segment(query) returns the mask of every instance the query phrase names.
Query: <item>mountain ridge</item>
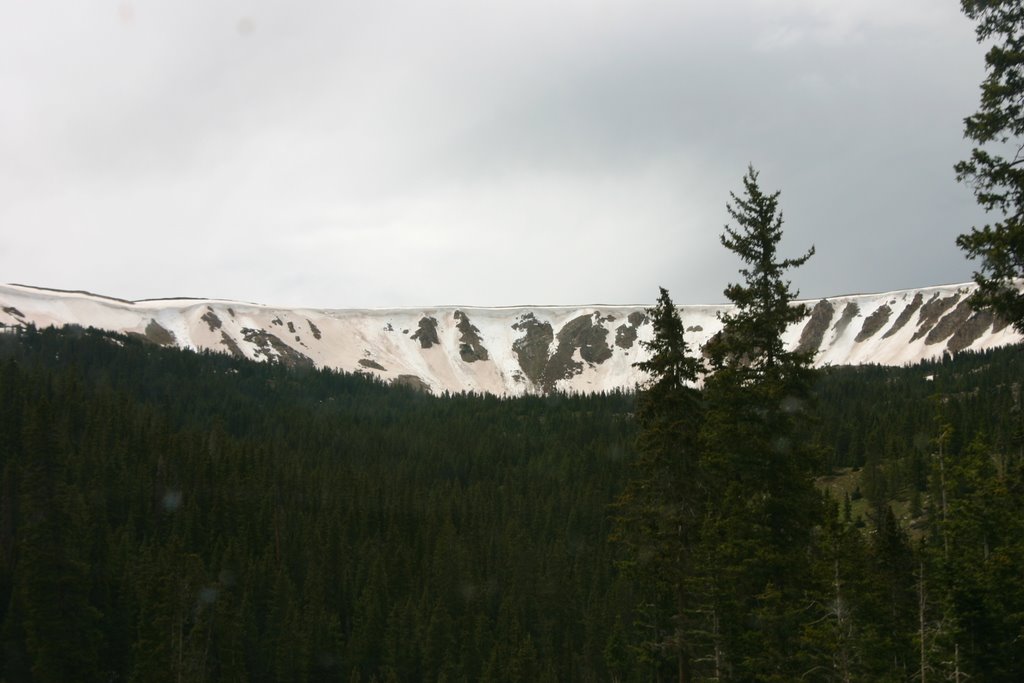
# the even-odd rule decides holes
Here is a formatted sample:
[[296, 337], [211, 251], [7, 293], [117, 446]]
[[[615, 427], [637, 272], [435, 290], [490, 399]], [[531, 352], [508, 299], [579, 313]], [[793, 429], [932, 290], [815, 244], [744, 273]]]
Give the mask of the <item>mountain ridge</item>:
[[[394, 311], [429, 309], [464, 308], [491, 309], [546, 308], [621, 307], [651, 307], [653, 303], [634, 302], [626, 303], [591, 302], [556, 304], [540, 304], [526, 303], [502, 305], [487, 305], [462, 303], [434, 304], [419, 306], [400, 306], [335, 308], [311, 306], [291, 306], [219, 297], [186, 296], [152, 297], [132, 300], [79, 289], [67, 289], [17, 283], [7, 283], [3, 286], [43, 292], [81, 295], [129, 304], [140, 304], [156, 302], [196, 302], [203, 301], [229, 303], [279, 309], [290, 309], [299, 308], [311, 310], [334, 311]], [[933, 289], [966, 288], [973, 290], [975, 286], [973, 282], [952, 282], [917, 288], [888, 290], [877, 292], [855, 292], [819, 297], [796, 298], [794, 304], [809, 304], [823, 299], [831, 299], [870, 296], [882, 296], [910, 291], [921, 291]], [[680, 305], [679, 308], [694, 306], [731, 306], [727, 302], [722, 301]]]
[[[75, 324], [128, 334], [164, 346], [221, 351], [249, 359], [372, 374], [386, 381], [413, 385], [436, 393], [469, 391], [505, 395], [567, 391], [587, 393], [619, 389], [631, 390], [646, 377], [632, 365], [647, 357], [641, 343], [652, 335], [644, 304], [526, 305], [491, 307], [464, 305], [361, 309], [330, 309], [274, 306], [226, 299], [180, 298], [128, 300], [83, 291], [10, 284], [0, 286], [0, 326]], [[854, 294], [802, 300], [810, 314], [785, 331], [787, 346], [815, 352], [815, 366], [874, 363], [897, 366], [968, 349], [979, 350], [1023, 342], [1024, 337], [989, 311], [974, 311], [969, 302], [973, 282], [867, 294]], [[729, 304], [679, 305], [690, 346], [700, 348], [722, 327], [718, 315], [731, 309]]]

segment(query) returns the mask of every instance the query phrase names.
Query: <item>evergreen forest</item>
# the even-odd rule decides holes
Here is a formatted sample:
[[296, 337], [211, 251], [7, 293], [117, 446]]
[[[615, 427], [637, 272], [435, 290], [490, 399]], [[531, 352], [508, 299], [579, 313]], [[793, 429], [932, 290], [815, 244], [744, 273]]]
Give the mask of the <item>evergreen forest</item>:
[[[789, 682], [1016, 682], [1024, 679], [1024, 348], [962, 353], [908, 367], [812, 367], [812, 356], [783, 344], [784, 333], [808, 314], [786, 277], [814, 255], [814, 247], [787, 259], [776, 252], [783, 231], [777, 193], [762, 192], [752, 166], [727, 206], [731, 221], [719, 239], [741, 262], [721, 331], [700, 350], [688, 348], [678, 310], [665, 289], [648, 313], [654, 330], [639, 368], [650, 378], [633, 391], [590, 395], [431, 395], [359, 375], [166, 348], [135, 337], [79, 328], [0, 328], [0, 683], [219, 682], [285, 683], [434, 681]], [[957, 239], [968, 257], [981, 260], [974, 301], [1024, 332], [1024, 106], [1024, 11], [1019, 0], [960, 0], [987, 52], [980, 110], [965, 120], [965, 136], [977, 146], [955, 169], [993, 219]]]
[[[26, 329], [0, 334], [0, 664], [4, 681], [675, 681], [678, 660], [656, 631], [672, 629], [672, 614], [644, 600], [656, 588], [636, 568], [638, 554], [616, 537], [628, 482], [642, 481], [641, 399], [631, 394], [511, 398], [459, 395], [435, 397], [354, 375], [246, 362], [222, 355], [165, 349], [92, 329]], [[831, 368], [816, 374], [810, 392], [817, 408], [799, 438], [812, 446], [816, 491], [812, 535], [801, 541], [801, 581], [760, 602], [762, 613], [724, 610], [718, 628], [735, 661], [716, 673], [695, 644], [687, 674], [694, 680], [992, 680], [1018, 680], [1022, 665], [1024, 522], [1021, 493], [1024, 446], [1020, 400], [1024, 355], [1013, 347], [904, 368]], [[744, 548], [722, 548], [723, 559], [758, 556], [757, 536], [737, 535]]]

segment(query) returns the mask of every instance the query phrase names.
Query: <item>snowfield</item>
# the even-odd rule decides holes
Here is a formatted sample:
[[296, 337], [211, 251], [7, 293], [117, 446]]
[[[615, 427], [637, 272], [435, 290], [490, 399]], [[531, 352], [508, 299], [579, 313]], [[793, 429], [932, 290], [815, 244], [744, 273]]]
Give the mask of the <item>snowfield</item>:
[[[644, 305], [477, 307], [324, 310], [274, 307], [226, 300], [166, 299], [134, 302], [82, 292], [71, 292], [19, 285], [0, 285], [0, 326], [60, 326], [73, 324], [140, 336], [158, 344], [231, 353], [254, 360], [321, 367], [373, 374], [389, 381], [409, 382], [436, 393], [469, 391], [506, 395], [560, 391], [587, 393], [632, 388], [645, 377], [632, 364], [647, 357], [640, 343], [652, 335]], [[1022, 342], [1021, 335], [986, 311], [973, 311], [968, 302], [973, 283], [892, 292], [835, 297], [804, 302], [813, 313], [786, 331], [787, 345], [815, 350], [815, 365], [867, 364], [903, 365], [967, 349], [980, 350]], [[679, 307], [690, 345], [698, 349], [722, 328], [718, 315], [729, 310], [727, 305], [691, 305]]]

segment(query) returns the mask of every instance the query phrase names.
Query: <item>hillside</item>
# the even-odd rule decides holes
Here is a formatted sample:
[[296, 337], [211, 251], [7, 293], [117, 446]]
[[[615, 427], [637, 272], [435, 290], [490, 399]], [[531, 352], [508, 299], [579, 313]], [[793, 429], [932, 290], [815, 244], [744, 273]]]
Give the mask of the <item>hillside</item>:
[[[495, 308], [452, 306], [394, 309], [322, 309], [286, 308], [224, 300], [171, 299], [132, 301], [90, 294], [16, 285], [0, 285], [0, 324], [44, 327], [73, 324], [140, 336], [160, 346], [217, 350], [244, 358], [370, 374], [388, 381], [429, 389], [432, 393], [469, 391], [506, 395], [560, 391], [587, 393], [633, 388], [644, 377], [632, 364], [647, 357], [639, 342], [650, 338], [651, 330], [643, 305], [525, 306]], [[975, 285], [963, 284], [882, 293], [841, 296], [806, 302], [811, 314], [786, 332], [789, 347], [815, 351], [816, 366], [859, 364], [901, 365], [966, 350], [984, 350], [1022, 341], [1021, 335], [986, 311], [975, 312], [967, 301]], [[721, 329], [718, 314], [730, 309], [725, 305], [684, 305], [680, 309], [690, 345], [701, 346]]]

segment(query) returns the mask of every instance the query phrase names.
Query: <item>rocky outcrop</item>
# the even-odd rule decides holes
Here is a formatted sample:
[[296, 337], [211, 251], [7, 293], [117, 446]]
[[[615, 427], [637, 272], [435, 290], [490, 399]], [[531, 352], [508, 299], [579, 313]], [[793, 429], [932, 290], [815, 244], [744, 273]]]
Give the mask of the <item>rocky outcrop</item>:
[[973, 310], [968, 299], [964, 299], [951, 312], [940, 319], [932, 328], [925, 337], [925, 343], [930, 345], [938, 343], [947, 339], [957, 332], [971, 316]]
[[892, 314], [892, 310], [888, 304], [883, 304], [876, 309], [864, 322], [860, 331], [855, 338], [855, 342], [859, 343], [863, 342], [877, 334], [888, 321]]
[[222, 331], [220, 342], [228, 351], [231, 355], [237, 358], [244, 358], [245, 355], [234, 339], [229, 336], [226, 332]]
[[843, 333], [852, 321], [859, 313], [859, 306], [853, 302], [848, 302], [839, 318], [833, 327], [834, 338], [839, 338]]
[[222, 322], [210, 306], [208, 306], [206, 312], [201, 316], [201, 320], [207, 323], [210, 333], [222, 327]]
[[947, 349], [954, 354], [964, 350], [983, 337], [989, 329], [995, 330], [999, 322], [996, 316], [988, 310], [974, 311], [967, 320], [955, 330], [947, 343]]
[[939, 293], [935, 293], [934, 295], [928, 302], [921, 306], [917, 329], [910, 341], [915, 341], [929, 334], [941, 316], [955, 304], [959, 301], [960, 295], [956, 293], [949, 297], [942, 297]]
[[[615, 318], [603, 317], [598, 313], [580, 315], [564, 324], [556, 336], [550, 323], [540, 321], [531, 313], [522, 316], [511, 328], [524, 333], [513, 344], [513, 350], [516, 354], [523, 373], [532, 384], [546, 391], [554, 390], [558, 382], [570, 379], [580, 374], [586, 365], [593, 367], [605, 362], [614, 355], [607, 341], [610, 330], [600, 323], [613, 323]], [[557, 340], [554, 352], [550, 351], [552, 344]]]
[[[573, 319], [564, 325], [557, 335], [558, 343], [555, 351], [548, 360], [543, 373], [543, 385], [546, 390], [552, 390], [559, 380], [569, 379], [581, 373], [584, 362], [593, 365], [602, 363], [612, 356], [612, 352], [606, 341], [608, 330], [595, 322], [601, 317], [596, 313], [592, 315], [584, 315]], [[576, 360], [577, 351], [583, 362]]]
[[622, 349], [631, 349], [638, 336], [636, 327], [625, 323], [618, 326], [616, 329], [615, 345]]
[[923, 296], [921, 292], [917, 292], [910, 304], [903, 309], [892, 326], [883, 334], [882, 338], [885, 339], [894, 335], [902, 329], [909, 321], [922, 305], [923, 300]]
[[586, 362], [592, 364], [600, 364], [612, 357], [612, 352], [607, 342], [608, 330], [600, 324], [600, 315], [596, 313], [591, 316], [580, 316], [567, 323], [558, 334], [559, 345], [570, 347], [574, 350], [579, 349], [581, 359]]
[[289, 367], [310, 367], [314, 365], [311, 359], [287, 344], [274, 334], [261, 329], [243, 328], [242, 332], [244, 340], [255, 348], [255, 355], [271, 362], [278, 362]]
[[511, 325], [512, 329], [524, 333], [513, 342], [513, 351], [517, 358], [523, 373], [530, 382], [536, 386], [543, 386], [545, 377], [545, 370], [549, 357], [549, 349], [555, 337], [550, 323], [538, 321], [534, 313], [527, 313], [520, 316], [516, 322]]
[[412, 334], [411, 338], [420, 342], [421, 348], [428, 349], [440, 343], [437, 332], [438, 322], [436, 318], [425, 316], [419, 320], [418, 328], [416, 332]]
[[457, 323], [457, 328], [460, 333], [459, 348], [460, 357], [463, 362], [470, 363], [488, 360], [488, 353], [482, 342], [479, 329], [471, 323], [467, 315], [462, 310], [457, 310], [452, 314]]
[[796, 349], [797, 353], [814, 353], [819, 349], [829, 328], [835, 309], [833, 304], [827, 300], [821, 299], [812, 309], [802, 330]]
[[620, 348], [625, 349], [631, 349], [638, 336], [638, 329], [643, 325], [647, 323], [648, 319], [646, 314], [638, 311], [630, 313], [627, 317], [627, 321], [616, 328], [615, 345]]
[[149, 341], [160, 346], [173, 346], [176, 340], [174, 334], [159, 324], [155, 319], [151, 319], [145, 330], [145, 338]]
[[399, 374], [393, 381], [393, 385], [406, 387], [425, 393], [431, 393], [430, 386], [418, 376], [410, 374]]

